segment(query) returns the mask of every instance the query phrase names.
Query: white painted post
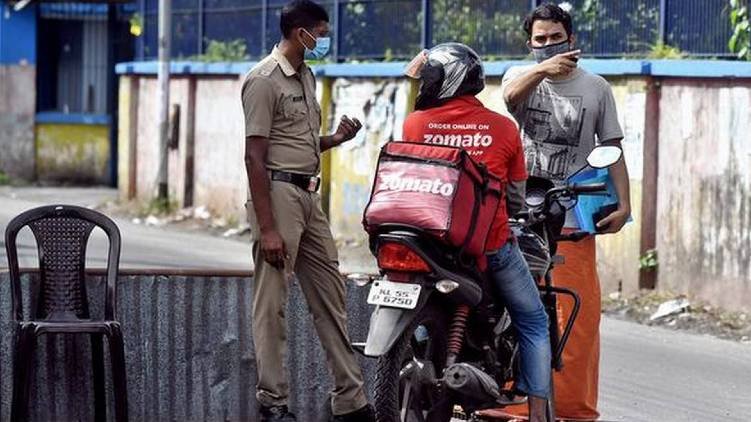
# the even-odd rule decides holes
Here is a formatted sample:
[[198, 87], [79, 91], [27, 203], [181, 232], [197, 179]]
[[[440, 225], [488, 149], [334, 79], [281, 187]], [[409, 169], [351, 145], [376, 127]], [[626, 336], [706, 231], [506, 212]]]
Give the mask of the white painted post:
[[167, 147], [169, 123], [169, 89], [170, 71], [169, 67], [171, 50], [171, 0], [159, 0], [158, 33], [158, 86], [156, 91], [158, 108], [159, 142], [159, 151], [158, 196], [159, 199], [168, 199], [168, 151]]

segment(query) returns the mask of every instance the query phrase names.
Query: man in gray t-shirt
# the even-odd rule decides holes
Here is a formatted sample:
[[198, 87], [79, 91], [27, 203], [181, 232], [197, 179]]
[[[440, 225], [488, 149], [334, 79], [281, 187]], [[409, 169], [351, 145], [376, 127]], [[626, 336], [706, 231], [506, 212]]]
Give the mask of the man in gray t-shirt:
[[[560, 183], [585, 164], [587, 155], [598, 144], [620, 145], [623, 135], [617, 120], [615, 104], [610, 86], [604, 79], [577, 67], [580, 51], [571, 49], [575, 42], [570, 15], [558, 6], [548, 3], [537, 8], [525, 19], [524, 29], [528, 36], [527, 44], [538, 63], [532, 66], [511, 69], [506, 73], [503, 83], [503, 95], [508, 108], [519, 124], [525, 149], [526, 160], [530, 175], [544, 177]], [[596, 269], [596, 247], [594, 238], [590, 236], [577, 243], [561, 242], [557, 253], [564, 256], [565, 264], [557, 265], [553, 275], [554, 284], [576, 290], [581, 299], [581, 307], [563, 354], [564, 369], [554, 375], [556, 413], [559, 418], [591, 421], [598, 420], [599, 330], [601, 304], [599, 280]], [[599, 232], [612, 233], [620, 231], [630, 215], [629, 180], [625, 163], [622, 159], [608, 170], [618, 195], [618, 209], [597, 223]], [[571, 313], [571, 306], [562, 299], [560, 320], [566, 320]], [[567, 227], [575, 226], [575, 220], [567, 219]]]
[[[624, 137], [617, 119], [615, 103], [610, 86], [603, 78], [579, 68], [574, 68], [566, 79], [544, 78], [525, 101], [510, 106], [510, 111], [519, 123], [525, 148], [525, 154], [530, 174], [549, 178], [559, 183], [586, 164], [586, 157], [596, 144], [609, 141], [618, 141]], [[503, 78], [506, 86], [520, 76], [533, 71], [533, 66], [511, 68]]]

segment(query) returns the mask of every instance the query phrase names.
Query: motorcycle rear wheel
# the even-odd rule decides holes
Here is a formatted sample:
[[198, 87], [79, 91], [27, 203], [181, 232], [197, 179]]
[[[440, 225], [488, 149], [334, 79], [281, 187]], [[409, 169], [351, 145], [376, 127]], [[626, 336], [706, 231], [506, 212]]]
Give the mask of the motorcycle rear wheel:
[[445, 309], [432, 303], [422, 310], [388, 353], [377, 360], [374, 390], [374, 400], [377, 422], [450, 422], [453, 412], [453, 404], [450, 396], [445, 389], [425, 385], [416, 387], [410, 379], [399, 376], [404, 367], [415, 359], [432, 362], [435, 368], [435, 374], [439, 379], [442, 375], [446, 359], [447, 336], [450, 316]]

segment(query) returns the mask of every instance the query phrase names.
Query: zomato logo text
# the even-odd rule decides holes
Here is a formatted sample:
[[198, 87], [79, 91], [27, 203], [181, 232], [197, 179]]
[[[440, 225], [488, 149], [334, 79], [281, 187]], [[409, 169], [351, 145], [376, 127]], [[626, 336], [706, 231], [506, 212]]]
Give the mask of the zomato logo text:
[[454, 186], [450, 183], [443, 182], [439, 179], [432, 180], [407, 177], [391, 176], [384, 176], [380, 182], [378, 190], [385, 191], [398, 191], [421, 192], [451, 197], [454, 191]]
[[479, 133], [475, 133], [474, 135], [468, 134], [463, 135], [459, 134], [424, 134], [424, 142], [430, 144], [465, 148], [472, 147], [482, 147], [486, 148], [492, 145], [493, 141], [493, 137], [489, 135], [483, 135]]

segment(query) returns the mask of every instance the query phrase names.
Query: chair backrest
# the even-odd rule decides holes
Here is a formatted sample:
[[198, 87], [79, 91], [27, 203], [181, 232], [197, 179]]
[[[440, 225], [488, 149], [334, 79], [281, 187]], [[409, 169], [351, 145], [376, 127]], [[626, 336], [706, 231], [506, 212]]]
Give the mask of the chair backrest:
[[22, 228], [29, 226], [36, 240], [38, 251], [40, 276], [38, 296], [29, 319], [65, 321], [90, 318], [88, 297], [86, 292], [85, 279], [86, 250], [90, 234], [95, 227], [102, 228], [109, 240], [105, 296], [104, 300], [106, 321], [115, 319], [116, 284], [119, 263], [121, 242], [119, 229], [113, 221], [101, 213], [81, 207], [65, 205], [53, 205], [36, 208], [25, 212], [16, 217], [8, 224], [5, 234], [6, 249], [12, 286], [12, 317], [16, 320], [23, 320], [20, 275], [16, 242], [17, 235]]

